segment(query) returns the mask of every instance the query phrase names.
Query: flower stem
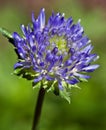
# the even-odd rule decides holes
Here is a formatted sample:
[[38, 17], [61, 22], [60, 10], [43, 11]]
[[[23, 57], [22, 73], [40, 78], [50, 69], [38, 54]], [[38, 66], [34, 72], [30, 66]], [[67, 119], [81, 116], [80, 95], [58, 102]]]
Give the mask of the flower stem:
[[42, 107], [45, 94], [46, 89], [45, 91], [45, 89], [41, 87], [39, 91], [38, 97], [35, 109], [33, 122], [32, 129], [33, 130], [37, 130], [37, 125], [38, 125], [41, 113], [41, 111]]

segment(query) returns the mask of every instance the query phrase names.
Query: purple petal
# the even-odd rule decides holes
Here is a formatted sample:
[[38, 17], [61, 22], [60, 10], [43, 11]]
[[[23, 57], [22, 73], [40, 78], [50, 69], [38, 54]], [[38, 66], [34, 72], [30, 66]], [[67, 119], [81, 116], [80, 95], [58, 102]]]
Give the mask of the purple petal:
[[37, 77], [35, 80], [34, 78], [34, 83], [41, 81], [43, 77], [41, 76]]
[[89, 79], [90, 77], [90, 76], [77, 73], [74, 73], [74, 75], [80, 78]]
[[54, 12], [52, 12], [52, 14], [49, 18], [47, 26], [50, 27], [51, 27], [52, 24], [54, 20], [55, 16]]
[[48, 75], [47, 74], [45, 78], [49, 81], [54, 80], [54, 78]]
[[62, 70], [62, 76], [66, 74], [68, 72], [68, 68], [66, 68]]
[[21, 29], [24, 35], [27, 36], [27, 30], [25, 26], [23, 25], [21, 25]]
[[15, 69], [23, 67], [23, 64], [19, 62], [18, 62], [14, 65], [14, 69]]
[[54, 47], [52, 51], [53, 54], [56, 54], [58, 52], [58, 48], [56, 47]]
[[63, 17], [60, 13], [56, 13], [58, 14], [56, 15], [54, 21], [54, 25], [58, 27], [58, 29], [60, 25], [61, 26], [63, 24], [64, 20], [64, 15]]
[[90, 40], [89, 39], [87, 36], [84, 36], [77, 44], [79, 49], [83, 47], [88, 44]]
[[41, 46], [40, 46], [39, 50], [41, 53], [45, 51], [46, 47], [47, 46], [43, 45]]
[[81, 62], [81, 63], [75, 66], [75, 68], [79, 71], [80, 71], [86, 66], [85, 63], [86, 62]]
[[60, 90], [63, 90], [63, 87], [61, 82], [58, 82], [58, 86]]
[[98, 56], [96, 54], [92, 54], [90, 55], [86, 58], [86, 60], [87, 58], [86, 63], [89, 63], [93, 61], [97, 60]]
[[61, 66], [63, 61], [63, 57], [64, 56], [60, 55], [58, 61], [59, 66]]
[[51, 62], [53, 58], [53, 53], [52, 55], [49, 51], [46, 56], [46, 60], [49, 62]]
[[14, 69], [21, 68], [21, 67], [26, 68], [30, 68], [31, 67], [31, 63], [29, 62], [23, 61], [25, 62], [18, 62], [14, 65]]
[[41, 11], [38, 19], [39, 19], [41, 31], [45, 26], [45, 11], [44, 7]]
[[89, 53], [88, 54], [92, 51], [93, 47], [91, 44], [87, 46], [83, 49], [82, 48], [81, 52]]
[[36, 21], [34, 16], [34, 12], [32, 12], [32, 22], [35, 23], [35, 21]]
[[22, 40], [22, 39], [17, 32], [14, 32], [12, 35], [13, 37], [16, 41], [17, 42]]
[[75, 53], [75, 49], [74, 48], [70, 48], [68, 52], [69, 53], [72, 55]]
[[83, 68], [82, 70], [88, 72], [92, 72], [93, 71], [99, 67], [99, 65], [95, 64], [97, 65], [91, 65]]
[[76, 78], [74, 78], [70, 80], [69, 79], [65, 80], [66, 82], [72, 85], [73, 85], [79, 82]]
[[71, 65], [73, 61], [71, 59], [67, 60], [64, 64], [64, 66], [70, 66]]
[[66, 22], [66, 25], [69, 29], [69, 26], [72, 24], [73, 20], [71, 16], [70, 18], [68, 18]]
[[25, 50], [23, 49], [24, 48], [18, 47], [18, 52], [20, 56], [20, 57], [24, 59], [26, 56]]
[[29, 38], [29, 44], [31, 48], [31, 49], [35, 54], [36, 48], [36, 46], [33, 39], [33, 35], [30, 35]]
[[54, 54], [52, 61], [55, 65], [58, 61], [59, 59], [59, 56], [55, 55]]

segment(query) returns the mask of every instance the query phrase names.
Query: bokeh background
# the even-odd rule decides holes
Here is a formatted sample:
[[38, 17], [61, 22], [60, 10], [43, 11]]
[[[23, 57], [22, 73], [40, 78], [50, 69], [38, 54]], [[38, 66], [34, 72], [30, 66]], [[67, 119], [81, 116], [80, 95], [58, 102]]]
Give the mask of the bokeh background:
[[[96, 63], [100, 64], [100, 68], [90, 75], [93, 77], [88, 82], [84, 83], [80, 83], [79, 85], [82, 89], [75, 89], [77, 88], [72, 89], [71, 96], [71, 104], [60, 98], [56, 96], [51, 93], [47, 93], [46, 95], [41, 118], [39, 126], [39, 130], [106, 130], [106, 0], [91, 0], [93, 1], [88, 0], [0, 0], [0, 27], [7, 28], [10, 32], [17, 31], [21, 34], [20, 28], [20, 24], [25, 24], [26, 26], [28, 22], [31, 22], [31, 12], [34, 11], [36, 16], [37, 16], [39, 12], [42, 7], [46, 8], [47, 19], [53, 10], [56, 12], [64, 12], [66, 17], [72, 16], [76, 24], [79, 18], [82, 20], [81, 23], [84, 28], [86, 33], [92, 41], [92, 43], [94, 46], [94, 51], [101, 57]], [[24, 79], [19, 78], [11, 74], [13, 71], [13, 66], [17, 59], [16, 55], [11, 44], [0, 34], [0, 130], [31, 130], [34, 109], [38, 91], [38, 89], [33, 90], [31, 86], [31, 82], [29, 82]]]

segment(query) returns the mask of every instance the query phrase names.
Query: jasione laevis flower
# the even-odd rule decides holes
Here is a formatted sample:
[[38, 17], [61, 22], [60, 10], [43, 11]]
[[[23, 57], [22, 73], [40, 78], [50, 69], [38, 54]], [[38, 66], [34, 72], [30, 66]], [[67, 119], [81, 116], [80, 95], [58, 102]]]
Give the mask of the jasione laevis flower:
[[35, 19], [34, 14], [33, 12], [32, 15], [32, 25], [28, 25], [26, 28], [24, 25], [21, 25], [21, 29], [23, 33], [23, 34], [22, 38], [17, 32], [12, 33], [13, 43], [16, 52], [18, 56], [18, 62], [14, 65], [15, 73], [20, 76], [29, 80], [33, 80], [33, 86], [37, 87], [36, 86], [37, 83], [40, 83], [41, 87], [43, 87], [49, 91], [50, 90], [54, 91], [55, 94], [64, 96], [65, 94], [65, 97], [68, 101], [68, 97], [67, 97], [69, 89], [73, 86], [74, 86], [79, 82], [83, 80], [87, 80], [91, 77], [85, 74], [88, 72], [92, 72], [100, 66], [96, 64], [91, 65], [93, 64], [91, 63], [99, 58], [96, 54], [92, 54], [91, 52], [93, 48], [89, 39], [84, 33], [83, 27], [80, 24], [80, 19], [77, 24], [73, 24], [73, 20], [72, 17], [66, 19], [63, 14], [59, 13], [55, 14], [54, 11], [52, 14], [49, 18], [47, 22], [45, 20], [45, 11], [46, 10], [42, 9], [37, 19]]

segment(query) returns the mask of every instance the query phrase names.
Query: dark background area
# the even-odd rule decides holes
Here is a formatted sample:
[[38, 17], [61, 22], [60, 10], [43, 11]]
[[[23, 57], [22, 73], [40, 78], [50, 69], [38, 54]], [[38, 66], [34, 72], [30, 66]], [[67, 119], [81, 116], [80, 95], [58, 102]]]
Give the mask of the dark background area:
[[[81, 18], [81, 24], [84, 28], [85, 32], [91, 40], [94, 47], [93, 52], [97, 52], [100, 58], [97, 62], [101, 66], [94, 73], [90, 74], [92, 77], [89, 81], [84, 83], [80, 83], [79, 85], [82, 89], [73, 88], [71, 92], [71, 105], [63, 99], [54, 95], [51, 93], [47, 93], [45, 99], [42, 113], [41, 120], [39, 127], [39, 130], [106, 130], [106, 0], [92, 0], [92, 2], [88, 0], [37, 0], [0, 0], [0, 27], [6, 28], [11, 32], [17, 31], [21, 33], [20, 28], [20, 24], [24, 24], [26, 25], [31, 22], [31, 14], [33, 10], [37, 16], [41, 8], [45, 7], [46, 11], [46, 15], [48, 19], [52, 11], [65, 13], [65, 18], [72, 16], [75, 24]], [[16, 54], [15, 54], [12, 46], [0, 33], [0, 130], [30, 130], [32, 123], [34, 109], [38, 91], [38, 89], [32, 89], [31, 82], [25, 80], [17, 77], [12, 74], [13, 70], [13, 66], [17, 60]]]

